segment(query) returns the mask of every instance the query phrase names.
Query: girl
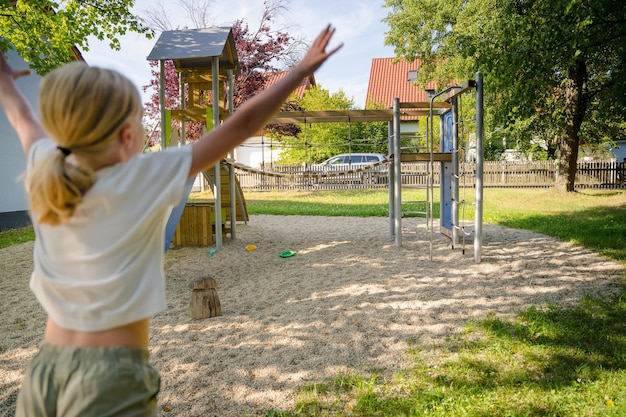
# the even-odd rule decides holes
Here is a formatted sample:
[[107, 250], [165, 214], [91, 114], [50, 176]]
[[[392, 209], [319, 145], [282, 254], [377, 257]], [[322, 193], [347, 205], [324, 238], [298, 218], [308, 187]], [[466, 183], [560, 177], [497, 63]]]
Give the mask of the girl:
[[17, 402], [17, 417], [58, 416], [156, 416], [160, 376], [149, 363], [148, 346], [149, 318], [165, 308], [163, 253], [165, 227], [170, 211], [181, 200], [186, 180], [218, 163], [233, 148], [260, 129], [304, 78], [312, 73], [342, 46], [326, 51], [335, 28], [328, 26], [319, 35], [301, 62], [281, 81], [245, 103], [226, 121], [191, 145], [151, 154], [141, 154], [145, 134], [142, 124], [142, 108], [138, 91], [127, 78], [114, 71], [89, 67], [82, 63], [71, 63], [50, 73], [42, 80], [39, 100], [41, 124], [13, 81], [29, 71], [14, 71], [0, 53], [0, 103], [17, 133], [27, 158], [25, 182], [35, 234], [34, 266], [29, 286], [48, 315], [43, 342], [36, 357], [29, 363]]

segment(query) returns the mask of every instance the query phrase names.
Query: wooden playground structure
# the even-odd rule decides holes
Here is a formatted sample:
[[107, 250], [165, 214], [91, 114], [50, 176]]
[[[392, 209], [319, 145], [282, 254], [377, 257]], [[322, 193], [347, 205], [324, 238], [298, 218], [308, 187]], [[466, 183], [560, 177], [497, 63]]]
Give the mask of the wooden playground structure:
[[[229, 26], [201, 29], [163, 31], [147, 59], [159, 61], [160, 75], [161, 141], [162, 147], [178, 145], [171, 142], [171, 119], [180, 121], [181, 131], [180, 136], [182, 145], [185, 139], [185, 122], [190, 121], [204, 122], [209, 130], [217, 125], [233, 111], [233, 96], [234, 74], [240, 69], [232, 30]], [[189, 210], [185, 210], [186, 202], [192, 183], [189, 184], [188, 189], [180, 206], [175, 209], [168, 228], [166, 247], [175, 237], [178, 244], [195, 244], [214, 243], [219, 250], [222, 246], [222, 234], [225, 230], [234, 238], [236, 234], [236, 221], [247, 221], [248, 217], [242, 191], [237, 182], [233, 170], [218, 163], [212, 170], [203, 174], [212, 187], [215, 200], [214, 205], [195, 206], [191, 205]], [[165, 109], [165, 64], [167, 60], [172, 60], [179, 78], [180, 109]], [[212, 106], [205, 105], [201, 98], [208, 91], [211, 95]], [[180, 218], [182, 224], [177, 228]], [[224, 207], [231, 209], [223, 212]]]

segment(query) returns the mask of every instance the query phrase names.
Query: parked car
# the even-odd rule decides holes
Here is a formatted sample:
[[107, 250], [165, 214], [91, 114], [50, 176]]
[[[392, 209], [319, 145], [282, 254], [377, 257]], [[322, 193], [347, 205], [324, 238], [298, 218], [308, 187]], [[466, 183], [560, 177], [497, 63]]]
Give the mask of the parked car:
[[[334, 156], [318, 164], [311, 165], [311, 173], [316, 174], [317, 183], [332, 182], [332, 179], [339, 179], [347, 182], [354, 181], [359, 181], [364, 184], [376, 184], [382, 182], [381, 179], [387, 177], [389, 164], [386, 155], [375, 153], [347, 153]], [[335, 177], [331, 174], [334, 172], [346, 172], [346, 174]], [[357, 171], [353, 173], [347, 173], [347, 171]]]

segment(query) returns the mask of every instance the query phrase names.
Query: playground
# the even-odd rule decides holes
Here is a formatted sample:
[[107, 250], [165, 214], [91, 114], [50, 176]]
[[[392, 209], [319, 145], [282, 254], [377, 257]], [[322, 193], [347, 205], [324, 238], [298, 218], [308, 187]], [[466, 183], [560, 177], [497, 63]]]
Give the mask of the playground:
[[[578, 302], [585, 293], [605, 297], [618, 293], [623, 266], [588, 251], [539, 234], [484, 224], [482, 263], [474, 263], [471, 251], [451, 250], [448, 237], [436, 235], [432, 262], [427, 249], [430, 236], [420, 218], [403, 220], [403, 245], [399, 249], [389, 235], [389, 219], [382, 217], [363, 218], [253, 215], [247, 224], [238, 226], [238, 239], [225, 239], [223, 248], [210, 256], [208, 247], [171, 248], [166, 254], [167, 310], [151, 322], [151, 356], [162, 377], [162, 390], [158, 398], [162, 416], [228, 416], [261, 415], [268, 410], [290, 409], [303, 386], [343, 374], [366, 374], [374, 369], [389, 375], [409, 366], [408, 344], [412, 339], [425, 349], [460, 331], [468, 320], [483, 318], [490, 312], [505, 318], [533, 305], [568, 305]], [[3, 310], [0, 385], [0, 415], [11, 415], [26, 364], [36, 352], [44, 328], [44, 315], [27, 287], [32, 264], [32, 241], [0, 250], [0, 287], [7, 309]], [[191, 320], [187, 314], [192, 280], [208, 276], [215, 278], [223, 315], [202, 320]], [[281, 259], [280, 252], [293, 249], [295, 256]], [[256, 250], [246, 252], [246, 245], [256, 245]]]
[[[215, 227], [215, 246], [170, 246], [170, 240], [187, 199], [182, 200], [167, 232], [165, 261], [167, 309], [153, 318], [150, 328], [151, 362], [161, 373], [160, 416], [239, 416], [266, 415], [269, 410], [293, 409], [301, 388], [341, 375], [367, 375], [375, 370], [388, 376], [412, 366], [407, 351], [413, 342], [426, 352], [458, 334], [470, 320], [488, 316], [509, 317], [532, 306], [575, 306], [585, 296], [609, 297], [622, 291], [623, 266], [589, 251], [537, 233], [482, 223], [482, 108], [480, 83], [467, 82], [467, 88], [476, 91], [476, 151], [481, 168], [476, 168], [476, 219], [472, 230], [473, 250], [451, 249], [450, 241], [469, 223], [457, 215], [463, 199], [458, 196], [459, 115], [454, 100], [466, 90], [464, 86], [451, 87], [420, 103], [393, 103], [395, 108], [359, 116], [390, 121], [390, 137], [401, 138], [400, 115], [428, 116], [430, 126], [426, 152], [405, 153], [400, 140], [389, 141], [390, 154], [396, 155], [389, 177], [389, 217], [322, 217], [255, 215], [242, 219], [241, 191], [228, 161], [203, 174], [213, 189], [216, 210], [206, 223], [231, 224], [223, 231], [232, 237], [222, 240], [222, 228]], [[0, 326], [0, 416], [12, 415], [25, 368], [37, 351], [45, 325], [45, 315], [27, 286], [32, 267], [32, 241], [0, 250], [0, 287], [5, 305]], [[214, 97], [224, 97], [215, 80], [231, 81], [238, 62], [230, 28], [195, 33], [201, 41], [205, 36], [217, 42], [199, 41], [180, 50], [182, 32], [167, 33], [151, 54], [152, 60], [174, 59], [190, 92], [189, 107], [162, 112], [163, 145], [175, 145], [169, 123], [170, 119], [206, 121], [208, 129], [226, 118], [233, 108], [196, 106], [200, 92], [211, 88]], [[401, 161], [427, 165], [427, 219], [403, 216]], [[216, 280], [221, 314], [199, 320], [190, 319], [191, 284], [204, 277]], [[280, 123], [355, 120], [356, 115], [320, 114], [321, 119], [338, 117], [342, 120], [314, 120], [314, 113], [284, 115]], [[446, 179], [439, 198], [446, 213], [434, 222], [434, 174]], [[439, 140], [434, 138], [433, 118], [441, 125]], [[434, 232], [440, 226], [448, 235]]]

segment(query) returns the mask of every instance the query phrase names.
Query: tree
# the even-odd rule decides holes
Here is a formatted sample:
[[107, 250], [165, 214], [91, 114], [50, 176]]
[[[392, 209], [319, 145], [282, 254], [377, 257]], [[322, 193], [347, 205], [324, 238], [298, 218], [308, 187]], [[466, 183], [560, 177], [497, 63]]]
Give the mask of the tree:
[[[292, 163], [298, 163], [304, 161], [311, 163], [320, 162], [336, 154], [354, 152], [384, 152], [387, 148], [388, 127], [386, 122], [372, 122], [368, 123], [360, 122], [330, 122], [328, 123], [309, 123], [301, 127], [297, 137], [283, 137], [282, 141], [287, 148], [280, 155], [281, 162]], [[308, 90], [299, 104], [303, 110], [354, 110], [354, 102], [342, 91], [331, 93], [320, 85]]]
[[[213, 26], [211, 18], [211, 7], [215, 2], [215, 0], [176, 0], [177, 8], [181, 9], [186, 17], [191, 23], [190, 27], [199, 28], [204, 28]], [[154, 30], [165, 31], [175, 29], [169, 17], [170, 13], [165, 5], [163, 0], [158, 0], [152, 4], [151, 8], [142, 10], [141, 13], [145, 20], [146, 24]]]
[[266, 74], [292, 66], [302, 56], [304, 43], [285, 32], [272, 30], [270, 24], [273, 18], [267, 8], [263, 13], [258, 27], [254, 30], [250, 30], [248, 25], [242, 20], [238, 20], [234, 23], [232, 28], [239, 60], [240, 70], [236, 77], [234, 95], [234, 103], [236, 107], [265, 88]]
[[96, 1], [74, 0], [57, 1], [47, 0], [0, 0], [0, 49], [5, 51], [12, 46], [20, 56], [29, 61], [31, 67], [40, 74], [44, 74], [61, 65], [70, 61], [75, 55], [74, 47], [89, 51], [88, 36], [94, 36], [100, 40], [108, 39], [110, 47], [116, 50], [121, 49], [117, 37], [131, 31], [143, 34], [148, 38], [152, 38], [152, 31], [143, 25], [140, 20], [129, 11], [135, 0], [102, 0]]
[[[280, 71], [279, 66], [288, 66], [299, 60], [303, 53], [305, 44], [301, 39], [296, 38], [281, 30], [272, 29], [271, 24], [277, 13], [284, 12], [283, 0], [265, 0], [264, 9], [257, 28], [253, 30], [242, 20], [235, 21], [232, 27], [235, 44], [238, 55], [240, 69], [235, 78], [234, 87], [234, 107], [236, 107], [265, 88], [266, 74], [273, 71]], [[174, 66], [171, 62], [166, 65], [166, 108], [179, 108], [179, 86]], [[152, 73], [153, 77], [149, 85], [143, 87], [144, 91], [152, 88], [151, 100], [145, 105], [149, 117], [158, 118], [160, 114], [159, 105], [159, 74], [156, 62], [152, 63], [153, 69]], [[161, 3], [158, 10], [153, 10], [147, 21], [157, 25], [154, 30], [170, 30], [173, 26], [167, 17], [167, 11]], [[197, 139], [202, 128], [202, 123], [192, 123], [186, 123], [186, 141], [193, 141]], [[207, 91], [205, 97], [207, 106], [212, 104], [211, 91]], [[194, 23], [202, 22], [206, 23], [206, 19], [192, 19], [188, 17]], [[184, 8], [189, 13], [193, 13], [193, 8]], [[190, 0], [179, 0], [180, 3], [190, 3]], [[212, 1], [204, 0], [207, 5]]]
[[[626, 105], [626, 77], [624, 66], [626, 39], [626, 3], [619, 0], [387, 0], [384, 5], [392, 9], [385, 20], [390, 26], [385, 42], [395, 47], [396, 54], [410, 60], [419, 56], [423, 65], [420, 71], [421, 84], [433, 79], [446, 82], [455, 78], [466, 79], [479, 70], [485, 74], [486, 100], [492, 132], [499, 126], [510, 134], [518, 134], [526, 144], [539, 137], [548, 140], [559, 165], [559, 189], [573, 192], [581, 134], [606, 137], [611, 129], [626, 135], [624, 120]], [[598, 119], [607, 122], [597, 124]]]

